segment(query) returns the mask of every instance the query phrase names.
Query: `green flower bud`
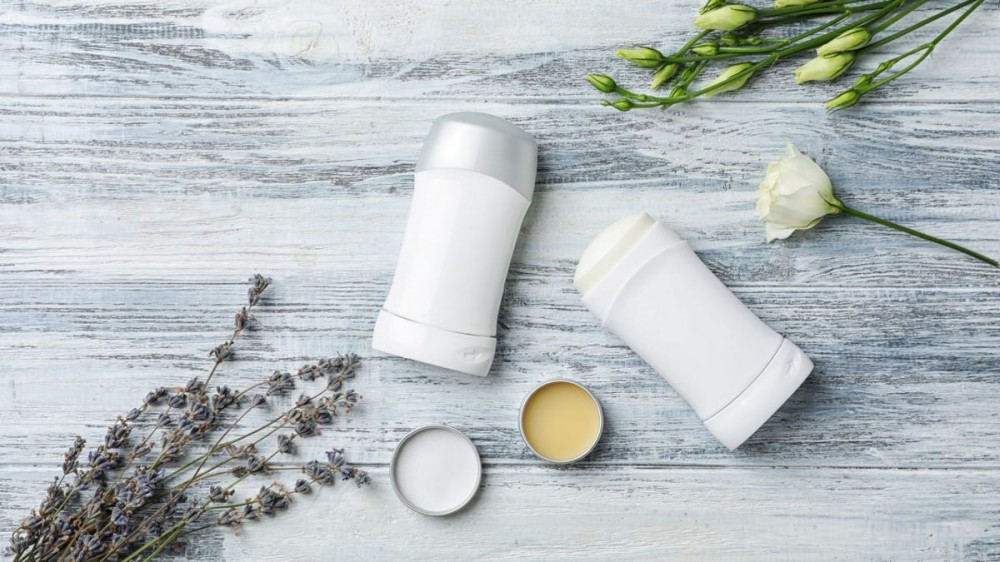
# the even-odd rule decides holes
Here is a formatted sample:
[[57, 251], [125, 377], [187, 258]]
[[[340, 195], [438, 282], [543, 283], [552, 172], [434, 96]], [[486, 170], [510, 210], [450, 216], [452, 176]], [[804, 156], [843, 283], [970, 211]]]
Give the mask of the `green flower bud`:
[[874, 77], [872, 74], [864, 74], [858, 78], [852, 87], [852, 89], [865, 90], [871, 83]]
[[603, 100], [602, 105], [610, 106], [620, 111], [624, 112], [628, 111], [634, 107], [634, 105], [632, 101], [626, 98], [621, 98], [612, 102], [608, 102], [607, 100]]
[[614, 92], [617, 87], [615, 80], [605, 75], [589, 74], [584, 77], [588, 82], [601, 92], [608, 93]]
[[[753, 66], [753, 63], [745, 62], [728, 66], [722, 73], [709, 84], [706, 88], [725, 82], [740, 73]], [[708, 92], [704, 95], [711, 96], [723, 92], [737, 90], [743, 87], [748, 80], [753, 76], [753, 71], [726, 84]]]
[[873, 35], [867, 29], [858, 27], [848, 30], [832, 40], [819, 47], [816, 52], [820, 56], [857, 50], [868, 44]]
[[795, 7], [806, 6], [818, 3], [824, 0], [775, 0], [773, 4], [774, 8], [778, 8]]
[[663, 54], [656, 50], [648, 47], [639, 47], [634, 49], [618, 49], [615, 55], [643, 68], [657, 68], [663, 63]]
[[731, 31], [742, 27], [756, 19], [757, 13], [755, 9], [749, 6], [738, 4], [727, 4], [715, 9], [701, 14], [695, 18], [694, 24], [698, 29], [707, 30], [714, 30]]
[[740, 39], [732, 33], [727, 32], [720, 37], [720, 41], [723, 45], [728, 46], [736, 46], [740, 44]]
[[832, 111], [848, 108], [858, 103], [859, 100], [862, 94], [853, 88], [845, 91], [828, 101], [824, 105], [825, 109]]
[[848, 69], [855, 60], [855, 55], [851, 53], [839, 53], [831, 55], [818, 56], [797, 68], [794, 73], [795, 83], [800, 84], [812, 81], [832, 81]]
[[669, 96], [671, 98], [676, 98], [681, 97], [687, 95], [688, 91], [686, 87], [681, 85], [678, 85], [671, 89]]
[[653, 91], [658, 89], [675, 75], [678, 70], [678, 64], [668, 64], [660, 67], [660, 68], [654, 75], [650, 86]]
[[713, 41], [706, 41], [697, 44], [692, 47], [690, 51], [700, 55], [714, 55], [718, 53], [719, 49], [719, 45]]

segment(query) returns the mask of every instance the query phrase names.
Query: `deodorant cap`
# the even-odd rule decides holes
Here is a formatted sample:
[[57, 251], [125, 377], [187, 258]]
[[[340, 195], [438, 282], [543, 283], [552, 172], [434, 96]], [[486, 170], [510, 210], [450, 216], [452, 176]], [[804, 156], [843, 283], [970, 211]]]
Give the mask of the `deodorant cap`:
[[424, 143], [416, 168], [417, 172], [434, 169], [457, 169], [477, 172], [497, 179], [512, 187], [530, 202], [532, 198], [536, 176], [537, 160], [537, 145], [534, 139], [518, 127], [501, 118], [489, 114], [474, 112], [461, 112], [445, 115], [436, 119]]

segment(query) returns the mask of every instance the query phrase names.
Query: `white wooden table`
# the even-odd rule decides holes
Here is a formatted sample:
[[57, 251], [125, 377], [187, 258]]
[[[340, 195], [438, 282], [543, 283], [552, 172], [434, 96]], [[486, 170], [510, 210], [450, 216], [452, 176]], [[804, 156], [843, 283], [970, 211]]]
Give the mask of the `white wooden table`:
[[[366, 398], [347, 422], [308, 443], [303, 459], [337, 445], [375, 476], [370, 490], [341, 486], [296, 505], [274, 522], [211, 535], [187, 551], [197, 560], [454, 559], [999, 559], [1000, 550], [1000, 275], [968, 258], [852, 219], [834, 219], [782, 243], [766, 245], [752, 205], [765, 166], [790, 139], [827, 169], [845, 201], [997, 256], [1000, 252], [1000, 16], [986, 6], [918, 70], [856, 109], [827, 116], [820, 104], [843, 86], [794, 86], [789, 65], [738, 94], [671, 110], [622, 114], [602, 107], [580, 76], [598, 70], [645, 81], [612, 57], [613, 48], [639, 42], [668, 47], [688, 36], [696, 1], [523, 1], [113, 0], [0, 1], [0, 10], [0, 532], [3, 541], [38, 500], [75, 434], [97, 441], [115, 416], [138, 404], [148, 389], [205, 373], [207, 350], [221, 341], [245, 290], [239, 283], [256, 270], [274, 277], [273, 293], [257, 314], [262, 327], [239, 344], [240, 361], [227, 365], [220, 378], [233, 386], [340, 351], [359, 352], [366, 360], [355, 386]], [[408, 207], [414, 162], [433, 117], [457, 110], [483, 110], [511, 119], [539, 139], [538, 189], [515, 255], [502, 309], [499, 355], [489, 378], [451, 374], [371, 351], [369, 339], [376, 313], [388, 289]], [[591, 237], [612, 220], [645, 209], [689, 239], [712, 270], [767, 322], [799, 344], [816, 362], [815, 372], [776, 417], [735, 453], [721, 447], [665, 382], [597, 324], [569, 284], [576, 260]], [[385, 469], [394, 445], [411, 427], [433, 422], [453, 424], [477, 442], [486, 468], [479, 500], [457, 516], [431, 519], [409, 511], [393, 497]], [[601, 397], [608, 425], [596, 454], [567, 469], [540, 464], [520, 441], [515, 412], [526, 390], [555, 376], [578, 378]]]

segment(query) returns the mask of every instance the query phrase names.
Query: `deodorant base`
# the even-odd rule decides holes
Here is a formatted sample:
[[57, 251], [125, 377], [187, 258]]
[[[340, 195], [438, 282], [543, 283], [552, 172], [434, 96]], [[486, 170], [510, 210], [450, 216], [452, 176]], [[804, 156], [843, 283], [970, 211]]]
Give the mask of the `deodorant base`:
[[732, 401], [721, 410], [704, 421], [707, 428], [721, 443], [731, 450], [736, 449], [765, 423], [800, 386], [812, 371], [814, 363], [795, 344], [785, 338], [770, 362], [751, 384]]
[[488, 374], [495, 354], [496, 344], [495, 337], [480, 336], [455, 332], [416, 322], [396, 315], [382, 308], [379, 314], [375, 325], [372, 344], [375, 350], [472, 375], [484, 376]]

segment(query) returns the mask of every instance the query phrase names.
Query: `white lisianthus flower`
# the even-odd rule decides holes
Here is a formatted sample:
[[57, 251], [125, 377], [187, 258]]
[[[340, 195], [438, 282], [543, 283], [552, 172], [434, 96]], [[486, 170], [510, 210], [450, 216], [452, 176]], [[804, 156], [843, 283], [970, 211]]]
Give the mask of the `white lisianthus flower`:
[[788, 237], [795, 231], [812, 228], [826, 216], [843, 212], [844, 205], [833, 193], [832, 185], [828, 176], [814, 161], [800, 153], [792, 144], [787, 143], [787, 156], [769, 164], [766, 177], [759, 187], [759, 197], [756, 208], [760, 219], [765, 221], [767, 242]]
[[837, 78], [851, 66], [855, 59], [855, 54], [848, 52], [817, 56], [794, 70], [794, 79], [797, 85], [812, 81], [831, 81]]
[[823, 56], [839, 53], [857, 50], [867, 45], [870, 41], [872, 37], [872, 33], [863, 27], [858, 27], [845, 31], [837, 37], [821, 46], [816, 51], [818, 55]]
[[717, 85], [724, 84], [704, 94], [708, 97], [724, 92], [737, 90], [743, 87], [749, 79], [753, 76], [753, 72], [748, 73], [738, 78], [735, 77], [753, 67], [754, 63], [745, 62], [728, 66], [723, 72], [705, 87], [705, 89], [714, 87]]
[[700, 14], [694, 20], [695, 27], [704, 30], [713, 30], [732, 31], [740, 28], [755, 20], [757, 16], [756, 10], [750, 6], [738, 4], [725, 4]]
[[[900, 231], [963, 253], [995, 267], [1000, 267], [1000, 261], [954, 243], [853, 208], [845, 204], [833, 194], [832, 184], [826, 173], [810, 158], [801, 154], [792, 144], [787, 143], [787, 156], [769, 164], [766, 177], [759, 187], [759, 197], [756, 207], [759, 218], [765, 222], [767, 242], [788, 237], [795, 231], [812, 228], [826, 216], [841, 214], [855, 217]], [[832, 101], [840, 100], [854, 90], [849, 90]], [[848, 98], [844, 103], [853, 102]]]

